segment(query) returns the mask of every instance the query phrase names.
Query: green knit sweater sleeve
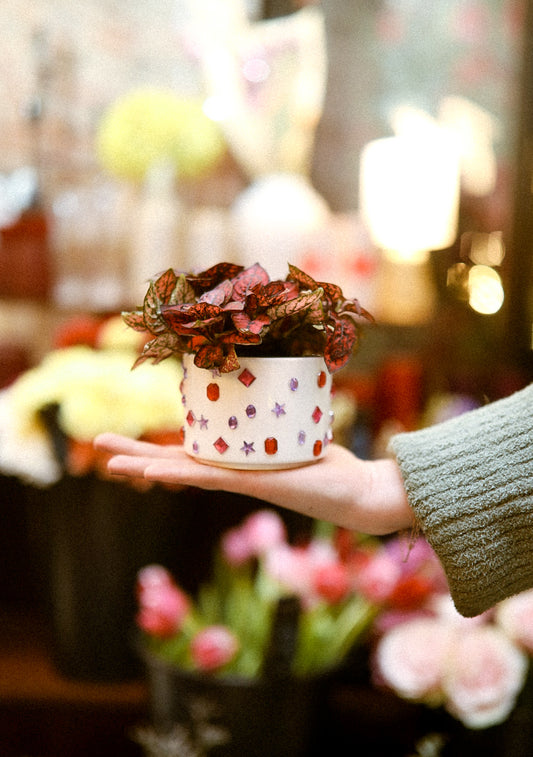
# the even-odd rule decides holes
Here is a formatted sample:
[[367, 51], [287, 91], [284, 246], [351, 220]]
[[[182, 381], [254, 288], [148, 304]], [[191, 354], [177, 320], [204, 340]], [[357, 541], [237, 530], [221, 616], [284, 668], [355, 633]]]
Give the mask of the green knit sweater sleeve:
[[508, 596], [533, 587], [533, 384], [515, 394], [449, 420], [421, 430], [395, 435], [390, 445], [400, 466], [410, 504], [422, 530], [438, 556], [447, 575], [450, 591], [459, 613], [474, 617]]

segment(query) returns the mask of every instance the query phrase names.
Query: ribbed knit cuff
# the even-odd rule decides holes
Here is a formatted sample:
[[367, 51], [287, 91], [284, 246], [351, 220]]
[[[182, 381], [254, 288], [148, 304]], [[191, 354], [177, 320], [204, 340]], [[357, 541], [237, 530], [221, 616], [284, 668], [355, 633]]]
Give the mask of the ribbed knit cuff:
[[479, 614], [507, 596], [533, 587], [533, 384], [511, 396], [431, 427], [392, 437], [391, 447], [400, 466], [409, 501], [424, 534], [437, 554], [447, 575], [450, 591], [459, 612], [468, 617]]

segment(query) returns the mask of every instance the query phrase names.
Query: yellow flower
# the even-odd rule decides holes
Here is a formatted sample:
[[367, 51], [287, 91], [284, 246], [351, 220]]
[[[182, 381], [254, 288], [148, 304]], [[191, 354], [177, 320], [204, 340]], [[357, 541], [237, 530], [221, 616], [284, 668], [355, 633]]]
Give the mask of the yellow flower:
[[97, 134], [96, 151], [101, 164], [108, 172], [118, 177], [138, 181], [143, 179], [151, 166], [167, 162], [175, 168], [177, 177], [192, 178], [201, 175], [214, 166], [221, 159], [226, 147], [222, 133], [217, 124], [204, 113], [201, 100], [180, 97], [171, 91], [147, 88], [134, 91], [117, 100], [104, 115]]
[[59, 424], [65, 435], [81, 441], [91, 441], [99, 432], [110, 431], [136, 437], [148, 432], [180, 428], [183, 422], [183, 411], [179, 398], [178, 384], [181, 378], [181, 369], [175, 361], [154, 366], [146, 366], [146, 370], [131, 371], [131, 366], [137, 354], [130, 350], [94, 350], [82, 345], [51, 352], [39, 366], [25, 373], [13, 385], [12, 394], [13, 410], [16, 414], [21, 428], [25, 433], [34, 434], [40, 431], [39, 411], [49, 403], [59, 404]]

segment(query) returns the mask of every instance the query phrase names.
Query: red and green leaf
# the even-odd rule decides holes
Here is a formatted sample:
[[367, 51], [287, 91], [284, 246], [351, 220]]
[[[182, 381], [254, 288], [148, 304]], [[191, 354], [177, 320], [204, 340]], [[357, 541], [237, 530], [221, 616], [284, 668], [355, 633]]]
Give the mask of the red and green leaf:
[[294, 299], [288, 300], [273, 307], [267, 309], [267, 314], [271, 320], [276, 320], [292, 316], [300, 312], [308, 309], [321, 300], [323, 293], [323, 289], [319, 288], [314, 291], [305, 291], [300, 294]]
[[287, 277], [287, 280], [297, 283], [301, 289], [308, 290], [314, 290], [320, 285], [313, 278], [292, 264], [289, 264], [289, 273]]
[[177, 334], [170, 332], [166, 332], [147, 342], [141, 354], [134, 363], [133, 368], [134, 368], [146, 361], [150, 360], [155, 364], [174, 355], [178, 354], [184, 351], [186, 344]]
[[241, 300], [252, 290], [259, 285], [264, 286], [269, 283], [270, 279], [268, 274], [264, 268], [257, 263], [252, 266], [244, 270], [235, 277], [232, 282], [233, 286], [233, 300]]
[[143, 332], [147, 331], [145, 325], [142, 311], [130, 311], [128, 312], [124, 312], [121, 314], [123, 320], [126, 325], [136, 331]]
[[330, 373], [334, 373], [344, 366], [348, 361], [358, 337], [358, 332], [356, 324], [349, 318], [337, 318], [333, 331], [328, 331], [324, 353], [324, 359], [328, 368]]
[[217, 369], [222, 373], [231, 372], [239, 367], [239, 362], [233, 345], [229, 344], [208, 344], [200, 346], [195, 354], [194, 363], [198, 368], [213, 369]]
[[154, 334], [164, 332], [167, 327], [161, 313], [161, 309], [162, 301], [159, 295], [157, 282], [153, 280], [150, 284], [144, 300], [143, 311], [143, 317], [145, 326], [147, 330]]
[[181, 274], [177, 279], [173, 292], [171, 294], [170, 299], [164, 303], [172, 305], [183, 304], [187, 303], [192, 304], [196, 301], [196, 295], [194, 290], [188, 281], [185, 274]]

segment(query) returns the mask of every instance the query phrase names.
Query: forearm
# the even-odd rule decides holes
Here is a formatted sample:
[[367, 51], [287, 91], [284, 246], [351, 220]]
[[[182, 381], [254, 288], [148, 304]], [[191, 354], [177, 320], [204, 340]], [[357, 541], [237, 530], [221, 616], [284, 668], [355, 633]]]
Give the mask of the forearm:
[[393, 437], [391, 445], [399, 463], [410, 503], [422, 530], [439, 557], [447, 574], [451, 592], [458, 608], [464, 615], [476, 615], [507, 596], [533, 586], [533, 420], [533, 385], [510, 397], [433, 427]]

